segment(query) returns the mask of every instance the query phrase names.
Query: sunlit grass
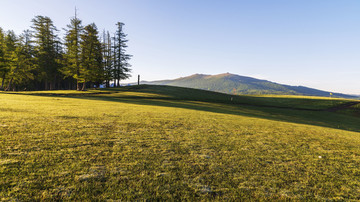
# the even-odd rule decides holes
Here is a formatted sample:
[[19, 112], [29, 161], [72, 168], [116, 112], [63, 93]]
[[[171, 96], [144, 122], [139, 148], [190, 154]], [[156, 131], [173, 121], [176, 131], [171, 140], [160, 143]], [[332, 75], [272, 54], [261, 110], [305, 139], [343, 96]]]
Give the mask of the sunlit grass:
[[[360, 133], [347, 130], [359, 131], [359, 117], [323, 111], [307, 111], [235, 104], [224, 102], [227, 98], [216, 97], [219, 102], [207, 102], [203, 100], [186, 98], [182, 93], [159, 93], [158, 88], [151, 92], [151, 88], [130, 90], [126, 88], [116, 90], [102, 90], [112, 94], [94, 94], [88, 97], [75, 95], [83, 92], [55, 91], [62, 96], [43, 96], [8, 94], [0, 94], [0, 199], [7, 200], [148, 200], [282, 200], [359, 200], [360, 184]], [[337, 119], [344, 131], [331, 126]], [[99, 93], [95, 90], [84, 93]], [[331, 105], [327, 103], [323, 107]]]

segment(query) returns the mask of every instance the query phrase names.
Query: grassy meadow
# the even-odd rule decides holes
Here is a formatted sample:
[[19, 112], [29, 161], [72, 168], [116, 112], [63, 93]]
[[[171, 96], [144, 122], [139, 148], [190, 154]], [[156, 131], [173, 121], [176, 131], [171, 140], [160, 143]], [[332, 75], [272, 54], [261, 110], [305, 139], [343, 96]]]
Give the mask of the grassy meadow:
[[[127, 201], [164, 200], [176, 201], [181, 200], [306, 200], [360, 200], [360, 104], [355, 100], [292, 96], [236, 96], [186, 88], [142, 85], [112, 89], [90, 90], [85, 92], [69, 91], [51, 91], [0, 93], [0, 199], [5, 201], [52, 200], [123, 200]], [[355, 104], [347, 106], [351, 102]]]

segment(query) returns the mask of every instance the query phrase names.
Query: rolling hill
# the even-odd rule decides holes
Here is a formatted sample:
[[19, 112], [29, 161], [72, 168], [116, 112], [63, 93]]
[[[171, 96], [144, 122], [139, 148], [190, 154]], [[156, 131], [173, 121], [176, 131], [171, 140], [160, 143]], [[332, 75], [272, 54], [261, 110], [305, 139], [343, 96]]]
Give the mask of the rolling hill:
[[[290, 95], [296, 95], [319, 96], [323, 96], [328, 97], [330, 94], [330, 92], [320, 90], [306, 87], [302, 86], [293, 86], [280, 84], [266, 80], [262, 80], [250, 77], [243, 76], [227, 73], [222, 74], [214, 75], [197, 74], [172, 80], [165, 80], [146, 82], [148, 81], [142, 81], [143, 84], [164, 85], [176, 86], [193, 88], [213, 91], [234, 94], [267, 94]], [[349, 95], [338, 93], [333, 93], [333, 97], [352, 98], [356, 98], [356, 96]]]
[[269, 96], [233, 95], [196, 89], [157, 85], [142, 85], [116, 88], [81, 91], [0, 92], [0, 201], [7, 201], [355, 201], [359, 201], [360, 145], [360, 102], [355, 100], [332, 98], [297, 96]]

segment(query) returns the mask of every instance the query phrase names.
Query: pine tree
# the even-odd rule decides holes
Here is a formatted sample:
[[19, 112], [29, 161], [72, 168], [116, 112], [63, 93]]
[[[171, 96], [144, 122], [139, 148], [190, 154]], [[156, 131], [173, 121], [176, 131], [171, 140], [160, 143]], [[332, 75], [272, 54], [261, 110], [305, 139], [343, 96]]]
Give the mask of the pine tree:
[[84, 27], [84, 31], [81, 35], [81, 44], [80, 42], [81, 52], [80, 75], [79, 79], [83, 84], [82, 90], [86, 90], [86, 82], [93, 82], [99, 86], [103, 82], [104, 78], [103, 60], [102, 53], [102, 45], [99, 39], [98, 32], [96, 25], [93, 23]]
[[[7, 78], [8, 80], [10, 76], [11, 77], [17, 66], [17, 60], [16, 51], [17, 47], [16, 42], [17, 44], [17, 38], [14, 32], [12, 31], [8, 31], [7, 35], [5, 36], [4, 43], [5, 47], [4, 62], [4, 72], [3, 81], [2, 83], [5, 83]], [[6, 89], [4, 84], [2, 86], [5, 90], [9, 90], [11, 89], [10, 86], [7, 86]]]
[[99, 85], [105, 83], [108, 88], [113, 80], [115, 86], [120, 86], [120, 81], [130, 77], [131, 66], [128, 62], [132, 56], [126, 53], [127, 44], [126, 35], [123, 31], [124, 23], [118, 22], [116, 32], [112, 39], [109, 32], [103, 32], [103, 43], [100, 42], [97, 28], [95, 24], [91, 24], [85, 27], [81, 26], [81, 20], [78, 19], [75, 12], [75, 17], [71, 19], [70, 23], [67, 27], [64, 44], [62, 44], [56, 33], [58, 31], [49, 17], [41, 16], [35, 16], [32, 20], [32, 31], [27, 30], [21, 35], [17, 36], [11, 31], [5, 33], [0, 27], [0, 90], [41, 90], [62, 89], [67, 85], [70, 90], [77, 82], [76, 88], [83, 91], [88, 86]]
[[106, 87], [109, 88], [110, 86], [110, 81], [112, 80], [113, 76], [113, 58], [112, 43], [110, 33], [104, 31], [103, 34], [103, 50], [104, 68], [104, 78]]
[[10, 71], [9, 78], [9, 82], [7, 88], [7, 90], [16, 89], [16, 85], [19, 89], [20, 86], [22, 89], [26, 89], [31, 85], [30, 82], [35, 79], [34, 78], [34, 72], [32, 72], [34, 68], [34, 60], [33, 56], [34, 50], [32, 45], [31, 44], [31, 33], [29, 30], [25, 30], [22, 35], [19, 36], [16, 45], [15, 56], [16, 54], [16, 67]]
[[32, 27], [34, 31], [36, 56], [37, 61], [36, 61], [38, 69], [39, 77], [38, 79], [44, 84], [44, 89], [46, 90], [50, 89], [55, 89], [56, 82], [59, 77], [59, 68], [58, 70], [59, 65], [57, 62], [57, 51], [56, 46], [60, 43], [58, 38], [56, 34], [57, 30], [52, 21], [49, 17], [40, 16], [36, 16], [32, 21], [34, 25]]
[[77, 15], [75, 10], [75, 17], [71, 19], [70, 23], [67, 27], [65, 39], [65, 47], [66, 51], [65, 56], [65, 65], [63, 69], [62, 68], [62, 73], [67, 77], [71, 77], [75, 79], [76, 79], [77, 83], [77, 90], [81, 90], [81, 83], [80, 81], [82, 77], [80, 70], [80, 36], [83, 32], [83, 28], [81, 24], [81, 20], [77, 18]]
[[1, 27], [0, 30], [0, 75], [1, 83], [0, 90], [3, 90], [6, 76], [7, 72], [6, 62], [5, 55], [6, 48], [5, 45], [5, 34]]
[[114, 48], [114, 77], [115, 81], [114, 86], [120, 86], [120, 80], [126, 79], [132, 76], [128, 73], [132, 70], [128, 67], [132, 67], [131, 66], [128, 62], [131, 58], [133, 56], [125, 53], [127, 47], [129, 47], [125, 44], [129, 41], [127, 40], [126, 39], [127, 34], [124, 34], [123, 29], [124, 23], [119, 22], [115, 25], [117, 25], [117, 30], [115, 34], [114, 41]]

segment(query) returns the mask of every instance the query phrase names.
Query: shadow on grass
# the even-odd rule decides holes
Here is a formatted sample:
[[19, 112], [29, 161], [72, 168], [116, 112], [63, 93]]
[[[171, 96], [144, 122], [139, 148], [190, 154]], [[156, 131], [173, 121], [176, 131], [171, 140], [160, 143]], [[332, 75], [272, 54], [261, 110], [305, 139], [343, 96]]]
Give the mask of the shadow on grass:
[[[255, 98], [248, 96], [238, 96], [194, 89], [165, 86], [153, 86], [141, 85], [139, 86], [133, 86], [101, 90], [99, 93], [74, 93], [66, 94], [48, 93], [44, 92], [35, 94], [31, 93], [21, 93], [26, 95], [53, 97], [64, 97], [82, 99], [98, 100], [143, 105], [179, 108], [203, 111], [226, 114], [237, 115], [294, 123], [305, 124], [360, 132], [360, 117], [354, 116], [347, 114], [336, 112], [327, 111], [327, 105], [323, 106], [318, 106], [313, 103], [314, 99], [290, 98]], [[140, 93], [149, 93], [156, 96], [126, 95], [121, 92]], [[338, 99], [336, 105], [345, 102]], [[327, 100], [319, 103], [331, 102]]]
[[[280, 108], [277, 106], [274, 107], [261, 105], [259, 106], [247, 104], [233, 104], [218, 102], [209, 102], [188, 100], [184, 100], [168, 97], [149, 97], [135, 96], [117, 97], [91, 96], [86, 95], [84, 96], [61, 96], [63, 97], [92, 100], [105, 101], [133, 104], [151, 106], [156, 106], [178, 108], [203, 111], [234, 115], [238, 115], [256, 118], [261, 118], [271, 120], [293, 123], [297, 123], [346, 130], [351, 131], [360, 132], [360, 118], [339, 113], [320, 110], [288, 108]], [[50, 95], [49, 97], [53, 97], [57, 95]]]

